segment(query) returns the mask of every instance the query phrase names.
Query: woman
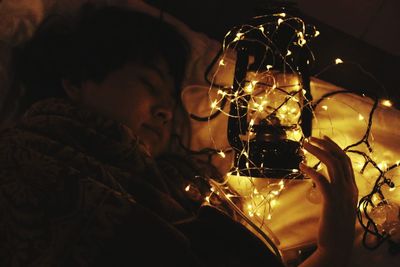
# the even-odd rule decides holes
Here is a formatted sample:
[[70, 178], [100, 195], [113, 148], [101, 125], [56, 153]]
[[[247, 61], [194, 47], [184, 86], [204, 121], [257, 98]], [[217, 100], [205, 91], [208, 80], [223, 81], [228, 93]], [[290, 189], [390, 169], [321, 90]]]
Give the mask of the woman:
[[[0, 239], [0, 266], [126, 266], [141, 264], [151, 266], [280, 266], [280, 264], [255, 236], [218, 209], [201, 206], [203, 196], [210, 190], [205, 182], [195, 177], [203, 175], [204, 171], [184, 157], [179, 158], [179, 168], [168, 159], [157, 165], [153, 160], [171, 149], [171, 133], [176, 127], [175, 120], [179, 105], [179, 87], [183, 78], [187, 52], [186, 43], [173, 28], [156, 19], [123, 8], [86, 6], [78, 18], [70, 21], [55, 18], [51, 23], [45, 22], [22, 51], [17, 72], [24, 88], [21, 108], [26, 111], [14, 127], [3, 130], [0, 137]], [[344, 266], [347, 258], [341, 256], [350, 250], [354, 232], [356, 189], [350, 162], [340, 148], [329, 139], [312, 139], [313, 144], [307, 142], [304, 147], [328, 165], [330, 181], [306, 166], [301, 169], [312, 178], [321, 190], [325, 199], [317, 250], [302, 266]], [[183, 187], [189, 182], [196, 185], [199, 194], [189, 194]]]

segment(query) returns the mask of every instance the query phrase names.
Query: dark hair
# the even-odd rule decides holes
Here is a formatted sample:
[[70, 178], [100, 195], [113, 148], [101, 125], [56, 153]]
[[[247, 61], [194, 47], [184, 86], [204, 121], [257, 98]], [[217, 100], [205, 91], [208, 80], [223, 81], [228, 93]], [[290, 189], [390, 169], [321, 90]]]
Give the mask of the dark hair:
[[78, 16], [74, 18], [68, 18], [57, 16], [49, 18], [42, 23], [31, 40], [17, 50], [16, 80], [21, 83], [23, 90], [21, 109], [23, 111], [36, 101], [51, 97], [67, 97], [62, 85], [62, 79], [68, 80], [74, 85], [79, 85], [83, 82], [90, 80], [96, 82], [102, 82], [109, 73], [131, 62], [153, 62], [163, 58], [167, 63], [174, 78], [177, 89], [179, 89], [184, 76], [186, 62], [188, 57], [189, 47], [185, 39], [170, 25], [166, 23], [160, 18], [155, 18], [147, 14], [139, 13], [127, 8], [108, 6], [99, 7], [92, 5], [85, 5], [81, 10]]

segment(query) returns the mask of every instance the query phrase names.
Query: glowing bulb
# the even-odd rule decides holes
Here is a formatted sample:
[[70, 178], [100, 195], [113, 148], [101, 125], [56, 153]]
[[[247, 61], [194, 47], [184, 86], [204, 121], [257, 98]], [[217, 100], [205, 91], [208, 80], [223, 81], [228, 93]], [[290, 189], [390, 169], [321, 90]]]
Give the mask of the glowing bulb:
[[335, 60], [335, 64], [340, 64], [344, 63], [340, 58], [336, 58]]
[[286, 13], [280, 13], [279, 16], [284, 17], [286, 17]]
[[315, 37], [319, 36], [320, 34], [321, 33], [317, 30], [316, 29], [314, 36]]
[[190, 184], [185, 187], [185, 191], [188, 192], [190, 189]]
[[279, 191], [273, 190], [275, 191], [271, 191], [272, 194], [276, 196], [280, 195], [279, 194]]
[[288, 56], [292, 54], [293, 53], [289, 50], [288, 49], [286, 56]]
[[358, 118], [360, 121], [364, 120], [364, 117], [360, 114], [359, 113]]
[[253, 126], [255, 121], [253, 120], [255, 119], [251, 119], [249, 123], [249, 127], [252, 127]]
[[379, 168], [384, 171], [387, 170], [388, 164], [387, 166], [387, 162], [383, 161], [377, 165], [378, 167]]
[[301, 47], [306, 43], [306, 39], [305, 41], [303, 32], [299, 32], [297, 33], [298, 39], [299, 37], [298, 43]]
[[306, 40], [303, 38], [302, 38], [298, 40], [298, 43], [301, 47], [305, 45], [306, 44]]
[[387, 107], [392, 107], [392, 104], [390, 100], [384, 99], [386, 100], [382, 100], [381, 103], [383, 105]]
[[206, 202], [210, 203], [210, 196], [207, 196], [205, 199]]
[[321, 108], [326, 111], [328, 108], [329, 107], [325, 105], [324, 104]]
[[270, 201], [270, 204], [271, 208], [275, 207], [277, 203], [277, 201], [278, 200], [274, 199]]
[[400, 164], [400, 160], [398, 160], [398, 162], [397, 160], [395, 164], [399, 166]]
[[256, 84], [257, 84], [258, 81], [251, 81], [245, 88], [244, 90], [248, 93], [252, 93], [254, 89]]
[[283, 21], [284, 23], [284, 20], [280, 18], [278, 20], [278, 25], [280, 25]]
[[218, 154], [223, 158], [227, 157], [226, 156], [224, 152], [223, 151], [219, 151]]
[[284, 182], [282, 179], [279, 183], [280, 189], [281, 191], [284, 187]]
[[271, 214], [268, 214], [267, 219], [267, 220], [271, 220], [272, 218]]
[[393, 192], [396, 188], [395, 187], [392, 187], [388, 189], [390, 190], [388, 191]]
[[240, 32], [238, 34], [237, 32], [235, 39], [234, 38], [233, 42], [240, 40], [241, 40], [244, 34]]
[[211, 108], [214, 109], [216, 108], [217, 104], [217, 100], [214, 100], [211, 105]]
[[271, 65], [267, 65], [266, 67], [268, 71], [274, 67]]
[[259, 29], [262, 33], [264, 33], [264, 29], [265, 30], [263, 26], [261, 25], [260, 24]]
[[219, 62], [220, 67], [221, 66], [225, 66], [225, 63], [223, 59], [222, 58]]

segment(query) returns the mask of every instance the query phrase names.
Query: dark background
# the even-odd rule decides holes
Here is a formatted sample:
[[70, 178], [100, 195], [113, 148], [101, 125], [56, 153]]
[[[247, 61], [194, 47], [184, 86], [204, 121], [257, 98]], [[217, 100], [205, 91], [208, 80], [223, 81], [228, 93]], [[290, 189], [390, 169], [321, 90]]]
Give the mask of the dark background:
[[[380, 97], [390, 99], [399, 108], [400, 102], [400, 0], [337, 0], [333, 1], [309, 0], [288, 1], [254, 0], [149, 0], [145, 2], [160, 8], [173, 15], [184, 22], [194, 30], [202, 32], [221, 42], [226, 32], [233, 26], [242, 24], [255, 15], [265, 14], [266, 10], [272, 6], [290, 4], [307, 24], [315, 25], [321, 33], [310, 45], [316, 59], [310, 74], [317, 74], [327, 66], [332, 64], [336, 58], [340, 58], [345, 62], [352, 62], [356, 64], [344, 64], [339, 67], [334, 67], [323, 73], [319, 78], [350, 90], [371, 95], [376, 94]], [[372, 75], [373, 78], [361, 71], [357, 64]]]

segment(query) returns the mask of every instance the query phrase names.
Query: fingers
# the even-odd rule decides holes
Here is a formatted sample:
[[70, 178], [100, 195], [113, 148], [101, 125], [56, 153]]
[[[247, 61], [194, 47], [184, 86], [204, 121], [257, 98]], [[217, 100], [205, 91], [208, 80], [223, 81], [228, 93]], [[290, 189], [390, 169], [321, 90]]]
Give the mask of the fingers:
[[343, 169], [342, 165], [343, 165], [331, 150], [331, 148], [325, 143], [328, 142], [320, 139], [318, 139], [318, 144], [313, 137], [312, 141], [317, 144], [320, 146], [318, 146], [314, 145], [308, 142], [304, 142], [304, 148], [319, 159], [320, 160], [327, 166], [330, 179], [331, 182], [334, 183], [341, 179], [342, 178], [339, 178], [344, 176]]
[[[334, 168], [338, 171], [335, 176], [335, 173], [330, 172], [330, 174], [334, 175], [333, 179], [341, 179], [342, 182], [349, 182], [355, 185], [354, 172], [352, 166], [351, 160], [346, 154], [333, 140], [326, 136], [324, 136], [324, 139], [319, 139], [312, 136], [311, 141], [319, 146], [329, 154], [330, 160]], [[342, 176], [336, 176], [340, 174]], [[327, 165], [329, 169], [330, 166]]]
[[315, 183], [321, 192], [325, 201], [326, 200], [330, 197], [330, 186], [329, 182], [326, 178], [326, 177], [319, 173], [317, 171], [303, 163], [301, 163], [299, 167], [301, 171], [311, 178]]

